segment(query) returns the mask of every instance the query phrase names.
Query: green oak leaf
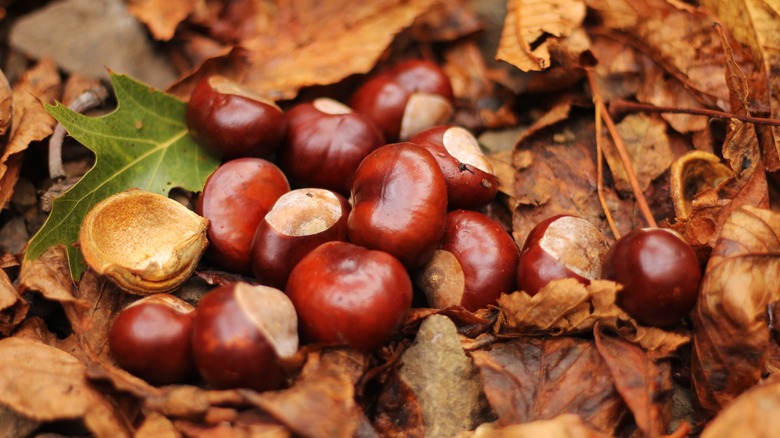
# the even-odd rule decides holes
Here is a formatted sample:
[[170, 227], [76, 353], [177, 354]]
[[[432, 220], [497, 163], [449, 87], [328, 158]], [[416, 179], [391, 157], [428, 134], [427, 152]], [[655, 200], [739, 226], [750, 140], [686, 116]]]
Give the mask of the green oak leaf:
[[62, 244], [66, 245], [71, 273], [74, 279], [79, 279], [85, 268], [84, 261], [76, 244], [81, 223], [87, 212], [98, 202], [113, 194], [132, 188], [137, 188], [165, 195], [175, 186], [195, 192], [202, 190], [206, 179], [219, 165], [219, 160], [200, 147], [189, 134], [185, 121], [186, 104], [174, 97], [154, 89], [127, 76], [111, 73], [111, 80], [118, 104], [113, 112], [101, 117], [88, 117], [73, 111], [61, 104], [46, 105], [46, 110], [66, 128], [70, 135], [95, 153], [95, 164], [76, 185], [54, 200], [51, 212], [43, 226], [29, 242], [24, 259], [25, 263], [33, 261], [53, 245]]

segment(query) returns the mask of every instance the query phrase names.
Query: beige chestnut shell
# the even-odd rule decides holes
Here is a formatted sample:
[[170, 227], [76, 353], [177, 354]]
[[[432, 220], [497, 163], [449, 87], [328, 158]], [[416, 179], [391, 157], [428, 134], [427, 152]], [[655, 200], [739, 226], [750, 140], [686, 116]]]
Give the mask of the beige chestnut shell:
[[177, 202], [164, 196], [142, 190], [132, 189], [111, 196], [96, 204], [85, 217], [80, 230], [79, 241], [85, 261], [96, 272], [107, 277], [128, 293], [147, 294], [171, 291], [181, 285], [193, 272], [208, 243], [206, 233], [208, 221]]

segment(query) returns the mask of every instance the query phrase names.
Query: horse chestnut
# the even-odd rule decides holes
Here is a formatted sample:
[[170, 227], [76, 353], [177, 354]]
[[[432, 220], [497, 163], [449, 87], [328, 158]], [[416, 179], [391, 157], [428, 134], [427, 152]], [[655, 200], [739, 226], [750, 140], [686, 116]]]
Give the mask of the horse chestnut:
[[607, 254], [604, 269], [605, 278], [612, 280], [622, 285], [623, 289], [618, 295], [617, 304], [638, 321], [649, 325], [667, 327], [677, 324], [684, 316], [688, 315], [695, 305], [702, 276], [700, 267], [695, 253], [688, 243], [677, 233], [671, 230], [659, 228], [636, 229], [624, 235], [614, 243]]

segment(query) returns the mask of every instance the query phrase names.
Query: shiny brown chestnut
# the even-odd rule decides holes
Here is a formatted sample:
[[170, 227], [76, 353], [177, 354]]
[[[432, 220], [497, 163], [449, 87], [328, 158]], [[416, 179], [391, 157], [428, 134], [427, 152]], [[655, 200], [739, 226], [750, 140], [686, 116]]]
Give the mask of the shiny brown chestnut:
[[193, 354], [196, 367], [207, 384], [215, 389], [248, 388], [260, 391], [281, 388], [285, 383], [286, 373], [281, 361], [290, 358], [298, 351], [298, 332], [296, 312], [289, 298], [279, 290], [266, 286], [237, 282], [221, 286], [211, 291], [200, 301], [193, 324], [192, 336]]
[[315, 187], [324, 188], [348, 196], [355, 171], [362, 160], [371, 152], [384, 144], [384, 138], [381, 132], [370, 119], [339, 102], [328, 98], [319, 98], [311, 102], [297, 105], [287, 113], [288, 123], [287, 136], [283, 146], [279, 152], [279, 164], [287, 176], [300, 187]]
[[108, 333], [108, 344], [111, 355], [119, 366], [133, 374], [155, 384], [170, 384], [183, 382], [195, 376], [195, 367], [193, 362], [191, 341], [193, 318], [195, 314], [193, 306], [171, 294], [155, 294], [143, 298], [134, 302], [121, 311], [114, 320]]
[[286, 117], [282, 110], [273, 102], [263, 98], [252, 91], [219, 74], [202, 78], [196, 85], [187, 104], [186, 123], [193, 138], [201, 145], [226, 159], [254, 156], [261, 156], [269, 154], [277, 149], [283, 140], [286, 130]]
[[537, 224], [528, 235], [521, 251], [517, 272], [517, 280], [518, 288], [533, 296], [552, 280], [573, 278], [587, 285], [590, 281], [601, 277], [604, 259], [609, 248], [609, 244], [605, 237], [597, 227], [587, 220], [572, 215], [557, 215], [546, 219]]
[[409, 269], [417, 268], [431, 258], [443, 233], [447, 209], [447, 197], [446, 182], [433, 156], [426, 149], [411, 143], [396, 143], [381, 147], [364, 159], [356, 172], [352, 189], [353, 208], [348, 219], [348, 235], [351, 242], [369, 248], [385, 251], [397, 258]]
[[368, 351], [375, 350], [384, 344], [400, 326], [411, 307], [412, 295], [411, 281], [403, 265], [391, 255], [383, 251], [371, 250], [346, 242], [328, 242], [318, 247], [304, 257], [292, 271], [285, 291], [292, 301], [298, 313], [302, 333], [306, 340], [345, 346]]
[[356, 91], [351, 100], [351, 106], [357, 111], [371, 118], [382, 131], [387, 141], [407, 140], [417, 133], [427, 128], [445, 123], [453, 113], [453, 92], [449, 78], [439, 66], [432, 62], [424, 60], [409, 60], [400, 63], [386, 71], [378, 74], [365, 83]]
[[260, 222], [255, 233], [251, 250], [252, 272], [261, 283], [284, 290], [288, 276], [297, 263], [314, 248], [328, 241], [347, 241], [347, 219], [350, 209], [348, 202], [343, 196], [325, 189], [309, 188], [294, 190], [285, 194], [279, 198], [272, 208]]
[[491, 164], [482, 151], [476, 138], [467, 130], [461, 127], [444, 125], [427, 129], [415, 135], [410, 141], [426, 148], [431, 152], [439, 165], [447, 183], [449, 209], [479, 209], [494, 199], [498, 190], [498, 181]]
[[613, 244], [607, 253], [604, 269], [604, 277], [622, 285], [623, 289], [618, 295], [617, 304], [631, 316], [645, 324], [663, 327], [674, 326], [694, 308], [702, 276], [696, 255], [688, 243], [677, 233], [669, 229], [655, 228], [647, 228], [634, 230], [624, 235]]
[[258, 224], [280, 196], [291, 190], [283, 172], [271, 162], [257, 158], [242, 158], [225, 162], [208, 178], [196, 206], [196, 212], [209, 220], [208, 236], [209, 244], [206, 253], [206, 258], [213, 263], [227, 270], [238, 273], [250, 273], [251, 244]]
[[445, 231], [438, 249], [432, 259], [415, 274], [415, 282], [425, 294], [431, 307], [442, 308], [455, 305], [462, 306], [471, 312], [495, 303], [502, 293], [510, 293], [516, 290], [516, 273], [518, 262], [518, 249], [512, 237], [496, 222], [482, 213], [468, 210], [455, 210], [448, 213], [445, 227]]

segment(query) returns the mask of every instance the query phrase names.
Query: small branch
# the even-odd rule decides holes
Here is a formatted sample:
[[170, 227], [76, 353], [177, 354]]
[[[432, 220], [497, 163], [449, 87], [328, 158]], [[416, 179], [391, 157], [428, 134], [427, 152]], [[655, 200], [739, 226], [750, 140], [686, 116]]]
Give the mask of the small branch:
[[[58, 123], [49, 141], [49, 155], [48, 166], [51, 179], [56, 182], [65, 178], [65, 173], [62, 161], [62, 146], [66, 132], [65, 128], [62, 124]], [[81, 113], [102, 104], [108, 96], [108, 91], [101, 85], [87, 89], [72, 102], [68, 106], [69, 109]]]
[[622, 163], [630, 184], [638, 206], [645, 220], [650, 227], [657, 227], [657, 224], [653, 216], [636, 176], [631, 159], [613, 120], [606, 108], [601, 97], [595, 77], [591, 69], [586, 69], [588, 80], [592, 91], [594, 104], [596, 105], [596, 111], [600, 111], [607, 126], [609, 132]]
[[669, 113], [686, 114], [709, 117], [727, 120], [732, 119], [736, 119], [748, 123], [775, 126], [780, 126], [780, 120], [776, 119], [747, 116], [742, 116], [735, 114], [714, 110], [699, 108], [681, 108], [666, 106], [658, 106], [628, 101], [620, 99], [616, 99], [610, 102], [609, 109], [613, 113], [644, 111], [659, 113]]
[[600, 107], [596, 101], [601, 99], [600, 97], [594, 93], [593, 100], [596, 106], [595, 117], [597, 160], [597, 193], [600, 203], [605, 214], [606, 219], [615, 239], [619, 239], [620, 235], [610, 211], [604, 195], [603, 184], [603, 159], [604, 161], [602, 145], [602, 115]]

